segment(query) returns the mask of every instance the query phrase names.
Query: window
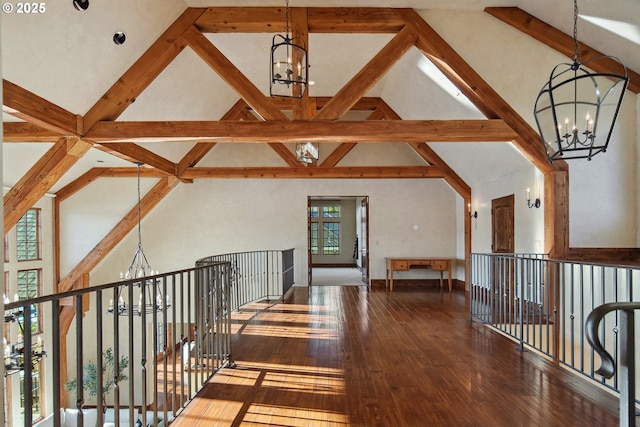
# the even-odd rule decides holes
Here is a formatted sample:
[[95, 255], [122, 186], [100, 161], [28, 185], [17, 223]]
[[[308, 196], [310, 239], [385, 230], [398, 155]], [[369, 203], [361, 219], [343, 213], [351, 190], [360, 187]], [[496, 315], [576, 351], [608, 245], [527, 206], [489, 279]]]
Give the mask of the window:
[[[38, 297], [40, 294], [40, 285], [41, 269], [32, 269], [30, 270], [22, 270], [18, 271], [17, 280], [18, 296], [19, 300], [29, 299]], [[38, 304], [31, 304], [31, 333], [40, 333], [41, 329], [40, 312]]]
[[310, 246], [312, 255], [318, 255], [319, 253], [319, 237], [318, 232], [319, 234], [319, 227], [318, 229], [319, 224], [316, 222], [312, 222], [311, 225], [311, 237]]
[[336, 222], [323, 222], [323, 253], [326, 255], [338, 255], [340, 252], [340, 223]]
[[340, 232], [341, 210], [341, 205], [334, 202], [329, 202], [326, 205], [321, 203], [316, 206], [310, 206], [309, 213], [311, 219], [310, 230], [310, 249], [312, 255], [340, 255]]
[[340, 218], [340, 206], [333, 205], [331, 206], [323, 206], [323, 218]]
[[9, 256], [9, 243], [8, 234], [5, 234], [4, 237], [4, 261], [5, 263], [10, 261]]
[[33, 208], [28, 210], [22, 218], [16, 223], [16, 234], [17, 256], [18, 261], [35, 260], [40, 259], [40, 209]]
[[[32, 398], [32, 416], [35, 421], [42, 417], [41, 398], [41, 368], [42, 360], [40, 363], [36, 363], [33, 367], [32, 374], [32, 388], [31, 392]], [[24, 419], [24, 402], [25, 390], [24, 371], [20, 371], [20, 408]]]

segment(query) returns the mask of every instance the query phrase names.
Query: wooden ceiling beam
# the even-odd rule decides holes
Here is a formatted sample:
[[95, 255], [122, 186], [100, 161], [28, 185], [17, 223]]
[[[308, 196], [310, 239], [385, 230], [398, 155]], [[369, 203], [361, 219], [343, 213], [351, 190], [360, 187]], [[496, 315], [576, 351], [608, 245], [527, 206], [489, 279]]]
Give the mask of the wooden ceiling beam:
[[190, 26], [183, 34], [183, 38], [192, 50], [204, 61], [232, 88], [239, 94], [241, 98], [263, 118], [266, 120], [288, 120], [287, 116], [272, 105], [268, 97], [264, 96], [260, 90], [229, 60], [194, 26]]
[[[574, 49], [574, 43], [573, 36], [566, 34], [543, 21], [517, 7], [487, 7], [483, 10], [489, 14], [566, 56], [573, 61]], [[599, 73], [608, 73], [623, 74], [622, 65], [616, 61], [608, 58], [589, 64], [589, 69]], [[579, 57], [582, 62], [606, 55], [600, 52], [584, 43], [579, 42]], [[640, 74], [627, 68], [629, 80], [628, 89], [636, 94], [640, 93]]]
[[30, 208], [51, 189], [56, 182], [91, 148], [91, 144], [76, 137], [62, 137], [53, 145], [3, 197], [4, 215], [4, 231], [10, 230], [26, 212]]
[[60, 132], [50, 130], [42, 126], [27, 122], [3, 122], [3, 143], [10, 143], [37, 142], [35, 143], [46, 142], [55, 143], [60, 137]]
[[398, 33], [405, 25], [402, 19], [399, 18], [393, 9], [387, 8], [308, 8], [309, 30], [312, 33]]
[[[179, 178], [187, 168], [195, 166], [217, 143], [201, 142], [197, 142], [190, 150], [177, 164], [177, 175]], [[239, 120], [241, 115], [248, 107], [246, 103], [243, 99], [239, 99], [223, 116], [220, 120], [223, 121]]]
[[[389, 8], [344, 8], [319, 7], [315, 8], [290, 8], [290, 12], [294, 13], [300, 9], [305, 9], [309, 19], [309, 31], [313, 33], [397, 33], [404, 26], [404, 22]], [[195, 22], [196, 27], [204, 33], [285, 33], [285, 7], [259, 7], [255, 8], [237, 7], [226, 8], [220, 7], [210, 7]]]
[[71, 290], [74, 284], [83, 274], [88, 273], [131, 231], [138, 225], [138, 214], [140, 211], [140, 218], [144, 218], [180, 181], [174, 177], [165, 177], [158, 182], [140, 201], [140, 207], [136, 204], [106, 235], [71, 271], [68, 275], [59, 282], [57, 288], [58, 292], [65, 292]]
[[409, 9], [399, 9], [395, 10], [415, 32], [417, 36], [416, 47], [428, 57], [434, 60], [434, 64], [442, 70], [449, 68], [448, 77], [452, 77], [454, 73], [458, 76], [454, 81], [458, 86], [481, 111], [494, 113], [512, 128], [517, 134], [518, 138], [514, 138], [514, 143], [525, 156], [539, 169], [545, 172], [569, 168], [565, 161], [560, 161], [549, 163], [546, 153], [538, 133], [487, 83], [480, 76], [436, 31], [423, 20], [417, 12]]
[[444, 178], [444, 174], [439, 168], [432, 166], [401, 166], [379, 167], [375, 166], [361, 167], [333, 167], [329, 168], [321, 167], [301, 167], [214, 167], [208, 168], [196, 167], [186, 170], [183, 177], [195, 179], [204, 178], [317, 178], [356, 179], [409, 178]]
[[410, 48], [414, 45], [415, 39], [415, 34], [410, 28], [406, 28], [401, 31], [384, 47], [319, 111], [314, 118], [318, 120], [336, 120], [340, 118], [350, 110], [356, 103], [361, 98], [365, 95], [404, 54]]
[[56, 201], [55, 201], [58, 205], [71, 196], [80, 190], [106, 173], [109, 170], [106, 168], [92, 168], [70, 183], [56, 192]]
[[3, 108], [3, 112], [26, 121], [47, 131], [56, 133], [59, 139], [60, 134], [72, 136], [76, 136], [82, 133], [82, 118], [7, 80], [3, 79], [2, 96]]
[[[321, 164], [320, 167], [333, 167], [337, 165], [358, 143], [342, 143], [328, 155], [325, 159]], [[367, 120], [381, 120], [385, 118], [384, 112], [377, 108], [368, 116]], [[379, 103], [384, 103], [384, 101], [380, 100]]]
[[107, 153], [115, 155], [117, 157], [125, 159], [133, 163], [142, 163], [148, 166], [159, 170], [169, 175], [177, 175], [177, 164], [163, 157], [158, 155], [151, 151], [132, 142], [116, 142], [114, 143], [108, 143], [96, 144], [96, 147]]
[[519, 135], [502, 120], [440, 120], [426, 121], [404, 120], [364, 121], [302, 120], [301, 121], [229, 122], [189, 121], [139, 122], [99, 122], [87, 136], [92, 140], [99, 142], [116, 142], [121, 139], [128, 141], [157, 138], [162, 140], [175, 139], [188, 142], [189, 138], [210, 142], [254, 142], [254, 143], [315, 141], [320, 142], [406, 142], [410, 141], [425, 142], [502, 142], [514, 140]]
[[[411, 147], [426, 161], [430, 164], [439, 168], [444, 172], [446, 182], [465, 200], [471, 198], [471, 188], [445, 161], [430, 147], [425, 143], [410, 142]], [[384, 119], [389, 120], [399, 120], [400, 116], [385, 102], [381, 101], [380, 105], [377, 111], [384, 115]]]
[[84, 131], [91, 129], [99, 120], [116, 120], [172, 61], [176, 58], [186, 45], [181, 36], [184, 31], [191, 26], [206, 9], [202, 8], [188, 8], [114, 84], [96, 103], [84, 116]]

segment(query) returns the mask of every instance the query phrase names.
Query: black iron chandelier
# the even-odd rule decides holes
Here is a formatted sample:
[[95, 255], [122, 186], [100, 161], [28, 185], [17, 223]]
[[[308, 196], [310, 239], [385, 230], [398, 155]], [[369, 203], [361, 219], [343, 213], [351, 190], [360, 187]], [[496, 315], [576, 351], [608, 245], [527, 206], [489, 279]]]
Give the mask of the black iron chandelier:
[[[574, 0], [574, 13], [573, 32], [574, 48], [573, 63], [561, 63], [552, 70], [549, 80], [539, 93], [535, 103], [534, 114], [543, 144], [550, 162], [559, 159], [591, 158], [598, 153], [606, 151], [613, 129], [628, 83], [627, 71], [623, 63], [615, 57], [603, 56], [591, 59], [581, 63], [579, 59], [579, 46], [577, 36], [577, 25], [578, 11], [577, 0]], [[616, 74], [612, 72], [594, 73], [586, 68], [602, 60], [612, 60], [620, 64], [623, 74]]]
[[[5, 376], [24, 371], [26, 362], [29, 361], [34, 368], [46, 355], [43, 342], [39, 334], [35, 342], [31, 342], [29, 346], [25, 345], [24, 324], [24, 311], [18, 308], [5, 311], [3, 322], [6, 324], [11, 323], [18, 323], [19, 330], [18, 337], [15, 344], [11, 344], [5, 336], [3, 340]], [[10, 303], [8, 297], [4, 296], [4, 301], [5, 305]], [[17, 294], [13, 300], [18, 301]]]
[[284, 36], [278, 34], [273, 37], [271, 50], [270, 83], [270, 96], [294, 98], [302, 98], [308, 83], [308, 78], [307, 74], [308, 70], [307, 53], [305, 42], [300, 38], [291, 38], [289, 34], [289, 15], [288, 0], [287, 0], [285, 12], [286, 30]]
[[154, 272], [146, 258], [142, 246], [141, 223], [141, 202], [140, 179], [140, 168], [143, 163], [136, 163], [137, 169], [137, 187], [138, 197], [137, 201], [138, 215], [138, 244], [131, 263], [127, 271], [120, 273], [120, 280], [133, 280], [132, 286], [136, 286], [140, 288], [138, 303], [134, 304], [126, 302], [122, 292], [122, 287], [118, 287], [117, 297], [117, 301], [110, 300], [108, 308], [108, 313], [127, 316], [131, 313], [140, 317], [144, 313], [149, 313], [165, 311], [171, 306], [169, 298], [164, 299], [161, 288], [161, 281], [157, 276], [159, 271]]
[[319, 155], [319, 151], [317, 143], [311, 142], [300, 142], [296, 144], [296, 157], [299, 162], [301, 162], [306, 166], [313, 163], [318, 161]]

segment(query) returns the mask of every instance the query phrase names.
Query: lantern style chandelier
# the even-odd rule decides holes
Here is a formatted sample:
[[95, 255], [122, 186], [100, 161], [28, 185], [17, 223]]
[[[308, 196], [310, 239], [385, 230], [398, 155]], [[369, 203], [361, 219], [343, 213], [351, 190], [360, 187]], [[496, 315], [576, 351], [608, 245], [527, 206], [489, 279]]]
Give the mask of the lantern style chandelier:
[[270, 57], [271, 61], [270, 72], [270, 96], [293, 98], [302, 98], [308, 83], [308, 78], [307, 74], [308, 70], [307, 53], [305, 42], [300, 38], [291, 38], [289, 34], [289, 15], [288, 0], [286, 0], [285, 21], [286, 28], [284, 36], [278, 34], [273, 37]]
[[[4, 362], [5, 372], [5, 376], [7, 376], [24, 370], [26, 361], [30, 361], [32, 366], [36, 366], [46, 355], [43, 342], [39, 334], [34, 344], [32, 341], [29, 350], [25, 344], [24, 333], [24, 311], [18, 308], [14, 308], [6, 311], [3, 320], [5, 324], [18, 322], [19, 331], [15, 345], [10, 343], [4, 336], [3, 338]], [[3, 297], [5, 305], [11, 303], [5, 294]], [[17, 293], [14, 298], [14, 301], [19, 301]], [[30, 349], [30, 358], [27, 354]]]
[[300, 142], [296, 144], [296, 157], [298, 161], [303, 163], [306, 166], [315, 162], [317, 162], [319, 154], [317, 143], [309, 142]]
[[[573, 63], [561, 63], [552, 70], [549, 80], [543, 87], [536, 100], [534, 111], [536, 122], [549, 160], [585, 158], [589, 160], [596, 154], [606, 151], [613, 129], [629, 81], [626, 68], [619, 59], [609, 56], [603, 56], [579, 62], [579, 46], [577, 36], [577, 25], [578, 11], [577, 0], [574, 0], [574, 11], [573, 32], [574, 48]], [[594, 73], [586, 68], [604, 60], [613, 61], [619, 64], [623, 73], [606, 72]]]
[[131, 313], [140, 317], [144, 313], [148, 314], [155, 311], [159, 312], [167, 310], [171, 306], [169, 298], [164, 299], [160, 286], [161, 282], [159, 278], [153, 276], [158, 276], [158, 271], [154, 272], [150, 265], [142, 248], [141, 227], [141, 201], [140, 178], [140, 168], [143, 163], [136, 163], [137, 167], [137, 194], [138, 224], [137, 228], [138, 234], [138, 244], [131, 263], [126, 273], [120, 272], [120, 280], [134, 280], [132, 286], [136, 286], [140, 288], [138, 303], [136, 304], [127, 303], [122, 294], [122, 286], [118, 290], [117, 300], [115, 306], [113, 300], [109, 300], [108, 313], [127, 316]]

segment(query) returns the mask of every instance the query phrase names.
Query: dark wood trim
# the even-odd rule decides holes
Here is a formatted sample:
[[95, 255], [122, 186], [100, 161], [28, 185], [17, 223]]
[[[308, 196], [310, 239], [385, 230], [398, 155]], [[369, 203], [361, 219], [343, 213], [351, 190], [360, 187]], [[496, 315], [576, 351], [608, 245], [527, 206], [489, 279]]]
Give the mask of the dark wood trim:
[[628, 265], [640, 265], [640, 248], [591, 248], [582, 247], [578, 248], [569, 248], [568, 260], [572, 261], [619, 264]]
[[[440, 288], [440, 279], [398, 279], [394, 278], [393, 284], [394, 290], [398, 287], [403, 288], [414, 288], [418, 287], [427, 288]], [[452, 279], [452, 289], [465, 291], [465, 282], [457, 279]], [[371, 279], [371, 286], [377, 288], [385, 288], [385, 279]], [[448, 291], [445, 278], [445, 283], [442, 289]]]

